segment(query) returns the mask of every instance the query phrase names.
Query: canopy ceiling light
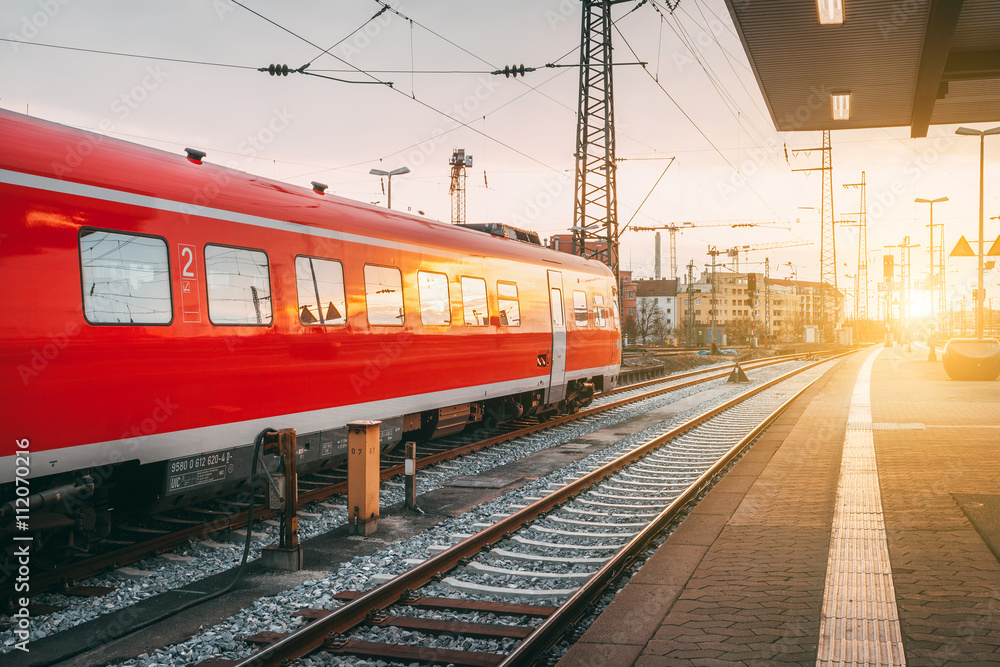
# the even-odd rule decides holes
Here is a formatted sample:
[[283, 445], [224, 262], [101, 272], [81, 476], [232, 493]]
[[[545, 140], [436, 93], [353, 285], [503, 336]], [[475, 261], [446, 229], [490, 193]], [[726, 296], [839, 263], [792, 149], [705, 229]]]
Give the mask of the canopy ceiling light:
[[817, 0], [817, 4], [820, 24], [843, 24], [843, 0]]
[[851, 117], [851, 92], [838, 92], [831, 94], [832, 108], [832, 116], [833, 120], [849, 120]]

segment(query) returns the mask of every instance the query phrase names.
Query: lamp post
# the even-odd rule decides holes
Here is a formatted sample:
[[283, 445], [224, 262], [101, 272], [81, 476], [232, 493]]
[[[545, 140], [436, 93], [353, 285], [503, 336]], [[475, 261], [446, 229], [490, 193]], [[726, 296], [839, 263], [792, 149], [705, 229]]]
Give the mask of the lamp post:
[[[942, 197], [936, 199], [930, 200], [922, 198], [916, 198], [914, 203], [925, 203], [929, 204], [929, 209], [930, 223], [928, 226], [930, 230], [929, 263], [929, 277], [932, 287], [930, 302], [930, 316], [931, 322], [934, 322], [934, 296], [933, 292], [934, 278], [934, 252], [933, 231], [934, 227], [933, 216], [933, 205], [937, 203], [949, 201], [948, 197]], [[928, 361], [936, 361], [935, 343], [929, 340], [928, 341], [929, 352]], [[942, 266], [939, 278], [941, 282], [938, 286], [939, 291], [944, 289], [944, 271]], [[943, 243], [943, 233], [942, 235], [942, 245]]]
[[983, 341], [983, 304], [985, 300], [984, 283], [984, 158], [984, 140], [987, 135], [1000, 134], [1000, 127], [996, 127], [982, 131], [964, 127], [956, 129], [956, 135], [979, 136], [981, 141], [980, 146], [980, 191], [979, 224], [978, 277], [978, 286], [976, 308], [976, 336], [978, 341]]
[[391, 209], [391, 180], [392, 176], [405, 174], [410, 172], [409, 168], [404, 166], [388, 172], [383, 170], [375, 169], [371, 169], [369, 173], [372, 175], [385, 176], [388, 178], [388, 190], [387, 201], [388, 199], [387, 207]]

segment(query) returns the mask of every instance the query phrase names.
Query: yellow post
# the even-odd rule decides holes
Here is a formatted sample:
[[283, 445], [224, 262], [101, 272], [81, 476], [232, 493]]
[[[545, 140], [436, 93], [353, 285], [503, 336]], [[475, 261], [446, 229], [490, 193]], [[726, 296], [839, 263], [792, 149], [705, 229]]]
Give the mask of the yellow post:
[[348, 423], [348, 522], [354, 529], [354, 535], [369, 536], [375, 533], [379, 517], [380, 453], [379, 443], [380, 421], [362, 420]]

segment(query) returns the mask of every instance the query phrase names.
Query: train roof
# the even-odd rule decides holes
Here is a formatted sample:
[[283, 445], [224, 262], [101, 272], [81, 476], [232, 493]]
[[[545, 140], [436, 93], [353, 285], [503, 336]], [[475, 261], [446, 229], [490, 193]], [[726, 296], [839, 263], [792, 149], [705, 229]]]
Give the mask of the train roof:
[[[611, 277], [611, 272], [604, 264], [534, 245], [399, 212], [273, 180], [207, 162], [196, 164], [184, 156], [5, 110], [0, 110], [0, 135], [4, 140], [4, 149], [0, 155], [0, 168], [208, 208], [290, 222], [316, 228], [341, 231], [453, 252], [526, 261], [542, 261], [569, 269]], [[350, 216], [349, 224], [344, 224], [345, 212]]]

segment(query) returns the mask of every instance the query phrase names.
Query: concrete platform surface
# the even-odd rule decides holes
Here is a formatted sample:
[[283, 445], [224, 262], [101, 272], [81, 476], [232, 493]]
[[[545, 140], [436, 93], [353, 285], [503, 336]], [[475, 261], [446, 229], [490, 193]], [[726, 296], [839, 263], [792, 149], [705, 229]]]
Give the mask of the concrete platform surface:
[[[637, 665], [900, 664], [917, 665], [1000, 664], [1000, 382], [956, 382], [949, 379], [938, 362], [926, 362], [926, 350], [896, 347], [879, 351], [869, 372], [863, 366], [873, 349], [848, 357], [811, 387], [712, 490], [656, 552], [560, 662], [561, 666]], [[859, 532], [889, 548], [886, 581], [875, 582], [872, 576], [848, 566], [847, 575], [838, 575], [831, 549], [835, 513], [844, 496], [838, 496], [846, 437], [852, 434], [874, 445], [874, 465], [869, 465], [876, 496], [867, 500], [874, 522]], [[860, 615], [888, 615], [902, 641], [902, 656], [881, 653], [871, 641], [876, 623], [826, 635], [825, 660], [818, 661], [822, 618], [829, 628], [853, 607], [861, 606]], [[875, 561], [874, 550], [845, 550], [849, 561]], [[895, 599], [861, 603], [875, 590], [884, 590], [887, 584]], [[828, 571], [850, 584], [838, 587], [827, 581]], [[870, 378], [870, 414], [867, 387], [858, 382]], [[834, 553], [845, 552], [838, 540]], [[850, 591], [842, 601], [837, 591]]]

